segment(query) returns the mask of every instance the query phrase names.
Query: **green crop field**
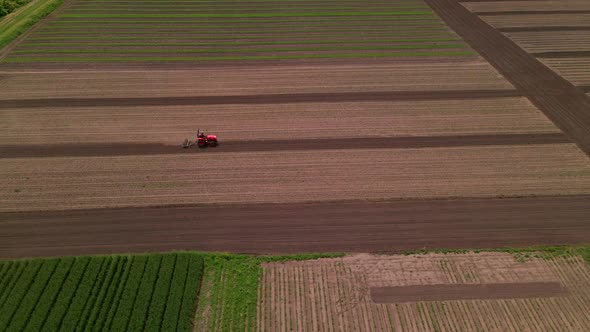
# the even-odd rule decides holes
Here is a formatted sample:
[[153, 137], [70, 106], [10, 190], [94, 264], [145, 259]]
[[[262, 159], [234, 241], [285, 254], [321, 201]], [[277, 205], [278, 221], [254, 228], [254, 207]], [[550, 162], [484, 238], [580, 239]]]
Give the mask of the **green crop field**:
[[199, 289], [203, 268], [203, 258], [199, 254], [187, 253], [127, 255], [7, 261], [0, 261], [0, 331], [68, 331], [91, 330], [135, 331], [191, 331], [196, 297]]
[[[261, 263], [312, 259], [343, 256], [343, 254], [305, 254], [293, 256], [253, 256], [225, 254], [180, 252], [165, 254], [126, 255], [0, 261], [0, 331], [71, 331], [94, 330], [129, 331], [254, 331], [257, 326], [257, 308], [262, 272]], [[546, 247], [537, 248], [425, 251], [421, 250], [404, 254], [491, 252], [507, 252], [513, 254], [517, 262], [525, 262], [533, 258], [548, 259], [580, 255], [590, 263], [590, 247]]]
[[[350, 59], [416, 57], [456, 57], [474, 54], [459, 37], [447, 28], [422, 0], [385, 1], [381, 0], [351, 1], [266, 0], [262, 1], [228, 0], [217, 1], [209, 0], [140, 1], [120, 2], [105, 0], [73, 0], [66, 8], [19, 44], [3, 61], [8, 63], [135, 62], [238, 62], [246, 60], [263, 61], [321, 59]], [[285, 47], [265, 47], [281, 44]]]

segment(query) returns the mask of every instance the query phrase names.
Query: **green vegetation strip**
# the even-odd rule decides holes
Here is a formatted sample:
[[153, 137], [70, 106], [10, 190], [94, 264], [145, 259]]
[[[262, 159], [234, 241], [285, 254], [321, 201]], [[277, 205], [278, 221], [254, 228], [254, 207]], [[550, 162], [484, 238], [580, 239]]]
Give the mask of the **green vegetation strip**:
[[[58, 331], [95, 330], [126, 331], [250, 331], [256, 329], [258, 291], [263, 270], [261, 263], [343, 257], [343, 254], [319, 254], [288, 256], [253, 256], [207, 253], [182, 252], [165, 254], [99, 256], [7, 261], [0, 261], [0, 330]], [[403, 254], [503, 252], [512, 254], [519, 263], [534, 259], [549, 259], [578, 256], [590, 263], [590, 247], [555, 246], [551, 247], [445, 250], [426, 250], [408, 251]]]
[[17, 50], [12, 52], [12, 54], [105, 54], [132, 54], [155, 53], [248, 53], [279, 52], [299, 52], [332, 51], [347, 51], [360, 50], [365, 51], [388, 50], [434, 49], [449, 49], [466, 48], [465, 44], [427, 44], [425, 45], [399, 45], [377, 46], [353, 46], [331, 47], [273, 48], [254, 48], [242, 49], [238, 48], [234, 49], [164, 49], [106, 49], [37, 49]]
[[[17, 331], [21, 330], [42, 331], [106, 330], [127, 331], [161, 331], [163, 326], [174, 326], [171, 330], [190, 331], [192, 316], [195, 310], [195, 299], [199, 290], [203, 267], [203, 257], [196, 253], [173, 253], [169, 254], [129, 255], [46, 259], [10, 262], [11, 266], [24, 265], [22, 269], [8, 269], [1, 281], [7, 278], [16, 282], [0, 283], [0, 294], [7, 294], [7, 300], [0, 304], [0, 330]], [[173, 294], [175, 298], [171, 300], [169, 295]]]
[[3, 18], [0, 22], [0, 49], [2, 48], [15, 39], [29, 28], [46, 16], [62, 4], [63, 0], [33, 0], [28, 4]]
[[[251, 41], [256, 40], [269, 41], [269, 37], [273, 37], [274, 35], [251, 33], [238, 35], [234, 34], [224, 35], [177, 34], [174, 34], [158, 33], [160, 34], [132, 35], [95, 35], [65, 36], [59, 35], [30, 38], [26, 39], [29, 43], [33, 42], [60, 41], [75, 41], [79, 42], [98, 41], [140, 40], [145, 40], [166, 42], [171, 39], [179, 40], [183, 39], [189, 42], [192, 40], [198, 41], [205, 40], [246, 40]], [[448, 36], [448, 33], [441, 31], [430, 31], [406, 33], [402, 32], [398, 33], [383, 33], [378, 31], [373, 33], [365, 32], [362, 37], [381, 38], [397, 38], [405, 36], [410, 37], [423, 37], [432, 38], [436, 37], [443, 38]], [[290, 33], [280, 34], [284, 41], [287, 37], [291, 40], [295, 40], [302, 39], [302, 42], [311, 41], [315, 38], [340, 37], [341, 35], [338, 31], [334, 31], [319, 31], [311, 33], [291, 34]], [[352, 37], [356, 31], [348, 31], [342, 32]]]
[[157, 14], [70, 14], [64, 14], [60, 17], [67, 18], [254, 18], [277, 17], [307, 17], [352, 16], [407, 16], [432, 15], [432, 11], [387, 11], [365, 12], [350, 12], [328, 11], [320, 11], [318, 12], [277, 13], [229, 13], [225, 14], [211, 13]]
[[96, 19], [65, 19], [61, 16], [59, 19], [48, 24], [48, 26], [58, 25], [62, 24], [65, 25], [73, 23], [83, 24], [102, 23], [112, 24], [127, 23], [172, 24], [182, 24], [188, 26], [196, 25], [200, 26], [215, 23], [230, 23], [230, 26], [242, 24], [252, 25], [272, 23], [291, 24], [310, 24], [325, 23], [342, 25], [346, 25], [351, 23], [362, 22], [365, 24], [374, 24], [386, 22], [390, 24], [413, 24], [424, 21], [435, 21], [442, 24], [441, 20], [433, 14], [428, 15], [412, 16], [403, 16], [369, 17], [328, 17], [330, 18], [318, 17], [292, 18], [288, 17], [277, 20], [264, 18], [264, 19], [241, 18], [227, 19], [222, 19], [212, 18], [202, 20], [188, 19], [180, 19], [152, 18], [148, 20], [131, 18], [116, 18], [108, 20]]
[[166, 47], [170, 46], [187, 47], [193, 46], [197, 47], [202, 46], [252, 46], [275, 45], [287, 45], [296, 44], [300, 45], [307, 44], [360, 44], [383, 43], [402, 43], [425, 42], [459, 42], [462, 40], [455, 38], [410, 38], [406, 39], [373, 39], [351, 40], [313, 40], [291, 41], [273, 41], [251, 42], [216, 42], [212, 43], [208, 42], [204, 43], [197, 42], [181, 43], [157, 43], [159, 44], [141, 42], [133, 43], [91, 43], [83, 41], [79, 43], [60, 43], [56, 42], [50, 43], [28, 43], [20, 45], [22, 47], [57, 46], [118, 46], [122, 47], [127, 46], [137, 46], [150, 47], [161, 46]]
[[415, 52], [393, 53], [373, 53], [351, 54], [312, 54], [290, 55], [272, 55], [250, 56], [222, 56], [200, 57], [13, 57], [5, 58], [2, 62], [9, 63], [23, 63], [46, 62], [185, 62], [190, 61], [194, 62], [209, 61], [233, 61], [264, 60], [312, 59], [334, 59], [357, 58], [375, 58], [398, 57], [423, 57], [446, 56], [461, 56], [474, 55], [475, 53], [471, 51], [456, 51], [452, 52]]

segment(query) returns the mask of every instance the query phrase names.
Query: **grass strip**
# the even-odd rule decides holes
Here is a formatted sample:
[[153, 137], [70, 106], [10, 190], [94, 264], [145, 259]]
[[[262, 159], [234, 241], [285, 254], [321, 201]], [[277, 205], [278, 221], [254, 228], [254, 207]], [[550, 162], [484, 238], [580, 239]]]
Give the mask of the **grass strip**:
[[334, 59], [357, 58], [375, 58], [398, 57], [423, 57], [446, 56], [464, 56], [477, 54], [475, 52], [469, 51], [455, 51], [451, 52], [418, 52], [396, 53], [376, 53], [354, 54], [317, 54], [295, 55], [276, 55], [254, 56], [224, 56], [202, 57], [106, 57], [29, 57], [5, 58], [2, 62], [9, 63], [24, 63], [47, 62], [174, 62], [193, 61], [197, 62], [202, 61], [226, 61], [230, 60], [237, 61], [260, 60], [277, 60], [300, 59]]
[[39, 302], [39, 298], [45, 293], [47, 285], [58, 265], [60, 259], [51, 259], [47, 260], [44, 260], [42, 266], [31, 281], [15, 311], [13, 316], [9, 320], [8, 331], [22, 331], [29, 321], [31, 314]]
[[8, 326], [12, 321], [14, 314], [19, 308], [23, 299], [26, 295], [34, 281], [35, 278], [42, 267], [44, 262], [43, 260], [33, 260], [27, 264], [22, 273], [10, 291], [5, 302], [0, 307], [0, 331], [4, 331], [7, 330]]
[[[133, 5], [110, 5], [101, 7], [77, 5], [68, 8], [68, 13], [86, 13], [90, 14], [107, 12], [108, 13], [134, 12], [139, 13], [162, 12], [171, 12], [176, 13], [180, 11], [197, 11], [201, 13], [232, 13], [241, 12], [245, 14], [249, 12], [263, 13], [270, 12], [280, 13], [296, 11], [299, 12], [312, 12], [316, 10], [325, 10], [329, 11], [333, 10], [342, 11], [356, 11], [366, 9], [367, 6], [318, 6], [314, 7], [304, 6], [291, 6], [284, 8], [274, 6], [268, 7], [262, 7], [258, 6], [255, 8], [252, 6], [243, 7], [237, 6], [227, 6], [211, 7], [199, 5], [179, 5], [175, 4], [161, 5], [151, 5], [142, 3]], [[370, 6], [371, 11], [409, 11], [420, 10], [425, 11], [430, 9], [426, 5], [402, 6], [383, 5], [381, 6]]]
[[69, 42], [61, 43], [57, 42], [49, 43], [29, 43], [21, 44], [20, 47], [59, 46], [116, 46], [120, 47], [127, 46], [140, 46], [144, 47], [167, 46], [173, 46], [188, 47], [193, 46], [197, 47], [202, 46], [253, 46], [276, 45], [289, 45], [296, 44], [300, 45], [313, 44], [358, 44], [381, 43], [398, 43], [429, 42], [460, 42], [462, 39], [454, 38], [410, 38], [406, 39], [373, 39], [351, 40], [300, 40], [294, 41], [263, 41], [245, 42], [241, 41], [219, 42], [199, 42], [177, 43], [157, 43], [159, 44], [140, 42], [104, 43], [93, 43], [85, 42], [75, 43]]
[[108, 50], [76, 49], [56, 49], [22, 50], [14, 51], [13, 54], [150, 54], [154, 53], [159, 54], [165, 53], [176, 54], [195, 54], [210, 53], [214, 54], [227, 53], [264, 53], [287, 52], [349, 51], [359, 50], [364, 51], [389, 50], [450, 49], [455, 49], [466, 48], [465, 44], [427, 44], [425, 45], [403, 45], [381, 46], [321, 47], [285, 48], [271, 48], [267, 49], [263, 48], [245, 49], [169, 49], [155, 50], [137, 49], [112, 49]]
[[81, 258], [76, 258], [72, 266], [68, 276], [64, 282], [60, 291], [43, 326], [43, 330], [48, 331], [58, 331], [60, 327], [62, 320], [68, 311], [73, 298], [78, 289], [86, 270], [90, 262], [90, 257], [83, 257]]
[[360, 12], [353, 12], [323, 11], [321, 12], [308, 12], [286, 13], [228, 13], [224, 14], [214, 13], [207, 13], [161, 14], [118, 14], [114, 13], [106, 14], [90, 14], [86, 13], [72, 14], [64, 14], [60, 16], [63, 18], [255, 18], [278, 17], [326, 17], [337, 16], [341, 17], [358, 16], [409, 16], [432, 15], [432, 11], [382, 11]]
[[[99, 34], [95, 35], [65, 36], [51, 36], [28, 38], [27, 42], [60, 41], [81, 41], [86, 42], [90, 40], [110, 41], [129, 40], [142, 40], [147, 39], [161, 41], [167, 41], [171, 39], [218, 40], [267, 40], [277, 34], [236, 34], [228, 33], [221, 35], [211, 35], [189, 34], [183, 35], [174, 33], [173, 37], [168, 34], [162, 33], [158, 34], [150, 33], [143, 35], [112, 35], [104, 36]], [[382, 33], [389, 30], [365, 31], [332, 31], [328, 30], [326, 31], [303, 32], [300, 34], [294, 34], [288, 33], [282, 34], [283, 40], [286, 39], [326, 38], [338, 36], [342, 33], [350, 35], [355, 35], [356, 38], [361, 37], [381, 38], [412, 37], [444, 38], [450, 35], [445, 31], [427, 31], [407, 33]]]
[[63, 287], [66, 279], [72, 270], [72, 266], [75, 260], [73, 257], [59, 259], [59, 262], [50, 280], [49, 280], [46, 288], [39, 299], [37, 305], [34, 310], [28, 318], [28, 322], [24, 330], [25, 331], [41, 331], [50, 312], [56, 301], [58, 294], [63, 291]]
[[232, 27], [242, 24], [248, 25], [261, 24], [273, 24], [277, 23], [284, 24], [315, 24], [320, 23], [339, 24], [343, 25], [355, 23], [373, 24], [377, 23], [386, 22], [392, 24], [402, 24], [429, 21], [435, 21], [442, 24], [442, 22], [437, 16], [433, 15], [407, 16], [400, 16], [380, 17], [377, 19], [374, 17], [334, 17], [324, 18], [320, 17], [298, 18], [284, 18], [275, 20], [266, 18], [264, 19], [240, 18], [236, 19], [208, 19], [204, 20], [184, 19], [171, 20], [167, 19], [152, 18], [148, 20], [136, 19], [113, 19], [105, 20], [97, 19], [89, 20], [88, 18], [82, 19], [68, 19], [61, 16], [56, 20], [48, 24], [49, 26], [87, 23], [85, 24], [104, 23], [108, 25], [125, 23], [130, 24], [144, 23], [145, 24], [182, 24], [182, 27], [195, 25], [202, 26], [207, 25], [214, 27], [211, 23], [215, 23], [217, 26], [221, 23], [227, 23], [226, 27]]
[[28, 4], [0, 20], [0, 49], [1, 49], [43, 18], [49, 14], [63, 3], [63, 0], [33, 0]]

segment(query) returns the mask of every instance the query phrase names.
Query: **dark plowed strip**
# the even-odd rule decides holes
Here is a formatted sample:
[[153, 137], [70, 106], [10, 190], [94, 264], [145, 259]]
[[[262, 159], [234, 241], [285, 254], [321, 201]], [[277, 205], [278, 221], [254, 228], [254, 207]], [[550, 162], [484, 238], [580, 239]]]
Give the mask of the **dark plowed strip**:
[[561, 51], [559, 52], [544, 52], [532, 53], [535, 57], [540, 58], [569, 58], [586, 57], [590, 57], [590, 51]]
[[277, 94], [251, 95], [207, 96], [164, 97], [120, 98], [62, 98], [40, 99], [25, 99], [5, 100], [0, 103], [0, 109], [66, 107], [70, 108], [100, 106], [154, 106], [177, 105], [207, 105], [230, 104], [263, 104], [286, 103], [331, 102], [389, 101], [406, 100], [441, 100], [491, 98], [498, 97], [515, 97], [521, 95], [517, 91], [511, 90], [463, 90], [459, 91], [435, 91], [363, 92], [323, 93]]
[[475, 14], [483, 16], [499, 16], [506, 15], [541, 14], [586, 14], [590, 13], [590, 10], [544, 10], [546, 11], [540, 10], [541, 11], [533, 10], [521, 10], [519, 11], [474, 11]]
[[587, 154], [590, 155], [590, 99], [579, 89], [544, 65], [505, 36], [454, 0], [426, 0], [436, 13], [475, 50], [479, 53], [550, 119]]
[[421, 200], [371, 202], [337, 202], [297, 204], [228, 205], [193, 207], [137, 208], [27, 213], [0, 213], [0, 257], [21, 257], [177, 250], [203, 250], [251, 253], [336, 252], [395, 252], [425, 248], [490, 248], [508, 246], [550, 245], [565, 244], [576, 245], [590, 243], [590, 195], [491, 199]]
[[543, 26], [541, 27], [512, 27], [498, 28], [499, 31], [504, 32], [534, 32], [555, 31], [590, 31], [590, 26], [586, 27], [566, 26]]
[[572, 143], [567, 137], [560, 133], [547, 133], [545, 134], [522, 134], [488, 135], [401, 137], [336, 138], [326, 139], [238, 141], [231, 141], [223, 142], [218, 147], [202, 149], [195, 147], [184, 149], [179, 146], [147, 143], [113, 143], [65, 144], [13, 145], [0, 145], [0, 159], [5, 158], [77, 157], [106, 156], [152, 155], [167, 154], [194, 153], [254, 152], [271, 151], [290, 151], [313, 150], [342, 149], [381, 149], [404, 148], [426, 148], [472, 146], [546, 144]]
[[504, 283], [482, 284], [444, 284], [389, 287], [378, 287], [370, 288], [370, 292], [373, 302], [378, 303], [401, 303], [425, 301], [471, 300], [504, 299], [530, 298], [563, 296], [568, 293], [567, 289], [559, 282], [528, 282], [526, 283]]

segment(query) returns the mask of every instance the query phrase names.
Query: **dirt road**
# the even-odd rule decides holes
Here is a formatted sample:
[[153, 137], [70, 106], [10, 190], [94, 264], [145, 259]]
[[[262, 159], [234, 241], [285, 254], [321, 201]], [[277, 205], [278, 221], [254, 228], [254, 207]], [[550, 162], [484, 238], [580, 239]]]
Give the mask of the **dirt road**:
[[590, 196], [559, 196], [551, 197], [497, 199], [423, 200], [370, 202], [362, 201], [297, 204], [223, 205], [214, 206], [110, 209], [24, 213], [0, 213], [0, 257], [18, 257], [179, 250], [187, 249], [258, 253], [331, 252], [335, 251], [358, 252], [389, 252], [425, 248], [465, 248], [589, 243], [590, 225], [587, 218], [590, 213]]

